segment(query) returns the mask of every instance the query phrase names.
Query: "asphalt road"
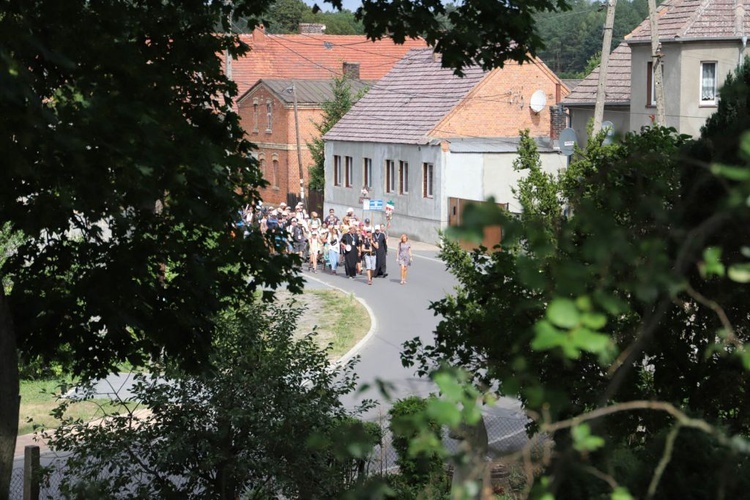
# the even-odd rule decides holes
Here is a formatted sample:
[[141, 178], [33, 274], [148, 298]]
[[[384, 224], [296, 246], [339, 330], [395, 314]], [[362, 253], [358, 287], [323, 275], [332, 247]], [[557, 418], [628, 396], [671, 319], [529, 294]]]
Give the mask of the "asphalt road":
[[[350, 281], [344, 275], [341, 267], [337, 276], [321, 271], [312, 273], [305, 270], [303, 274], [308, 288], [334, 287], [347, 293], [352, 293], [366, 305], [372, 320], [372, 327], [366, 338], [351, 351], [345, 358], [355, 355], [361, 357], [355, 369], [361, 386], [369, 385], [369, 389], [349, 395], [344, 402], [347, 407], [353, 408], [364, 399], [373, 399], [379, 404], [361, 417], [376, 421], [383, 419], [393, 401], [409, 395], [426, 396], [436, 388], [427, 380], [416, 377], [413, 368], [403, 368], [400, 358], [403, 342], [418, 336], [425, 345], [433, 343], [433, 333], [440, 319], [429, 309], [430, 304], [452, 292], [457, 283], [454, 277], [448, 273], [444, 263], [437, 258], [438, 248], [428, 244], [413, 242], [414, 263], [409, 269], [408, 284], [400, 285], [400, 274], [395, 259], [395, 239], [389, 240], [388, 278], [375, 278], [370, 286], [364, 274]], [[502, 397], [493, 408], [489, 408], [484, 412], [491, 448], [498, 455], [518, 449], [528, 441], [523, 430], [527, 419], [518, 401]], [[93, 392], [101, 396], [128, 398], [133, 377], [128, 374], [115, 374], [96, 383]], [[14, 465], [14, 480], [20, 479], [23, 456], [20, 452]], [[390, 388], [387, 397], [378, 390], [378, 380]], [[47, 452], [41, 456], [45, 464], [55, 459], [55, 454]]]
[[429, 382], [415, 377], [413, 369], [403, 368], [400, 357], [403, 342], [418, 336], [425, 343], [431, 343], [438, 319], [429, 308], [430, 303], [443, 297], [452, 291], [457, 281], [445, 270], [445, 264], [437, 260], [437, 247], [417, 242], [413, 243], [414, 260], [405, 285], [400, 285], [400, 273], [395, 258], [395, 240], [390, 239], [387, 266], [389, 275], [385, 278], [375, 278], [372, 285], [367, 285], [366, 274], [351, 280], [346, 278], [340, 268], [338, 275], [320, 272], [313, 274], [305, 270], [306, 286], [314, 287], [325, 284], [353, 294], [366, 303], [373, 319], [373, 328], [363, 344], [352, 353], [361, 357], [356, 369], [360, 383], [370, 385], [370, 389], [347, 398], [345, 404], [351, 408], [364, 398], [374, 399], [381, 402], [377, 408], [362, 416], [367, 419], [375, 419], [389, 407], [389, 400], [375, 386], [378, 379], [391, 387], [390, 396], [391, 400], [414, 394], [424, 396], [434, 389]]
[[[403, 342], [418, 336], [426, 344], [433, 344], [433, 333], [440, 319], [429, 308], [430, 304], [453, 292], [458, 283], [446, 269], [445, 264], [437, 258], [438, 248], [417, 241], [413, 243], [414, 262], [410, 268], [407, 285], [400, 285], [399, 269], [395, 261], [395, 240], [389, 239], [388, 278], [375, 278], [370, 287], [364, 275], [352, 280], [347, 279], [340, 270], [338, 275], [304, 272], [307, 287], [332, 286], [360, 298], [367, 306], [373, 319], [373, 327], [364, 342], [350, 353], [361, 357], [355, 369], [361, 385], [368, 386], [367, 390], [349, 395], [344, 402], [347, 407], [353, 408], [365, 398], [372, 399], [378, 403], [376, 407], [361, 416], [367, 420], [382, 421], [393, 401], [409, 395], [426, 396], [437, 389], [430, 381], [417, 377], [413, 368], [403, 368], [400, 357]], [[510, 398], [500, 398], [494, 406], [484, 410], [491, 451], [498, 455], [519, 449], [528, 441], [524, 429], [527, 419], [518, 401]], [[378, 380], [390, 388], [387, 397], [378, 388]]]

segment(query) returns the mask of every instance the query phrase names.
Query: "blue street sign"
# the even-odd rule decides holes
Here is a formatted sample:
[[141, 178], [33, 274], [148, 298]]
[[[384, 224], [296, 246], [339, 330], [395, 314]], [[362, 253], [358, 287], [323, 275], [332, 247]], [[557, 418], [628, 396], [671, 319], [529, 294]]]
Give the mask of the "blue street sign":
[[363, 210], [368, 211], [382, 211], [384, 208], [384, 204], [382, 199], [378, 200], [363, 200]]

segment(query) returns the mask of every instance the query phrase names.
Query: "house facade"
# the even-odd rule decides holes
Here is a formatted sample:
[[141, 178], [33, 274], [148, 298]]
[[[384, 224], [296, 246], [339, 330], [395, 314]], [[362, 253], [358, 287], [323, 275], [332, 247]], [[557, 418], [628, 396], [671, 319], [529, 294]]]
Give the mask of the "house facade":
[[[238, 87], [237, 109], [248, 138], [258, 146], [257, 155], [269, 186], [260, 190], [261, 197], [268, 203], [290, 202], [299, 196], [300, 170], [306, 184], [312, 162], [307, 145], [317, 134], [313, 124], [322, 122], [322, 103], [333, 98], [330, 88], [332, 78], [349, 75], [354, 92], [385, 75], [402, 56], [412, 48], [427, 46], [423, 39], [406, 40], [401, 46], [388, 39], [370, 41], [363, 35], [325, 35], [322, 25], [307, 25], [304, 33], [280, 35], [270, 34], [261, 26], [249, 34], [240, 37], [251, 49], [243, 58], [225, 61], [225, 70]], [[292, 86], [297, 92], [297, 118], [301, 134], [296, 135], [294, 108]], [[297, 153], [298, 142], [301, 150], [302, 164], [301, 170]]]
[[[727, 0], [667, 0], [658, 9], [659, 37], [663, 75], [666, 125], [697, 138], [706, 119], [716, 111], [718, 103], [718, 91], [724, 81], [748, 53], [747, 44], [750, 21], [743, 4]], [[612, 122], [616, 132], [639, 131], [641, 127], [653, 124], [656, 108], [656, 103], [651, 52], [651, 36], [650, 23], [646, 18], [611, 54], [606, 83], [604, 119]], [[575, 129], [580, 143], [585, 145], [587, 124], [593, 116], [599, 72], [599, 67], [580, 83], [563, 102], [570, 113], [571, 127]]]
[[[487, 72], [475, 67], [469, 68], [463, 78], [456, 77], [451, 70], [442, 68], [439, 58], [429, 49], [411, 51], [352, 108], [324, 137], [326, 152], [326, 206], [342, 213], [351, 207], [362, 217], [370, 217], [373, 223], [387, 223], [392, 234], [405, 233], [418, 241], [437, 241], [437, 231], [459, 221], [461, 208], [468, 202], [484, 201], [488, 197], [517, 210], [512, 192], [519, 175], [511, 167], [517, 155], [519, 131], [526, 129], [537, 139], [545, 170], [555, 172], [566, 166], [566, 159], [554, 146], [552, 139], [563, 125], [556, 105], [567, 92], [567, 87], [539, 60], [525, 64], [507, 63], [504, 68]], [[380, 210], [366, 212], [360, 198], [364, 186], [370, 199], [394, 204], [394, 212], [391, 220]]]
[[[322, 104], [334, 98], [330, 80], [261, 79], [238, 100], [238, 113], [250, 141], [258, 146], [254, 154], [258, 160], [261, 171], [269, 186], [260, 191], [264, 202], [276, 205], [282, 202], [289, 203], [300, 194], [300, 174], [306, 187], [309, 177], [309, 167], [314, 163], [307, 144], [319, 136], [315, 125], [322, 120]], [[354, 79], [348, 83], [355, 95], [375, 82]], [[294, 107], [295, 93], [297, 101], [296, 115]]]

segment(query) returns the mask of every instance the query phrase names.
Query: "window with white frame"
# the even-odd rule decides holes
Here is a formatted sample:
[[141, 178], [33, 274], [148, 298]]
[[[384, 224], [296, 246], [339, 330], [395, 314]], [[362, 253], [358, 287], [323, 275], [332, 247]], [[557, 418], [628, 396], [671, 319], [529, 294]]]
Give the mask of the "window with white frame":
[[647, 96], [646, 105], [651, 107], [656, 105], [656, 94], [655, 85], [654, 68], [652, 62], [647, 62]]
[[368, 189], [372, 188], [372, 158], [363, 158], [363, 185]]
[[395, 162], [394, 160], [385, 160], [385, 179], [386, 181], [385, 192], [390, 193], [395, 192], [396, 181]]
[[408, 180], [408, 162], [400, 161], [399, 164], [399, 194], [408, 194], [409, 189]]
[[334, 160], [334, 186], [342, 186], [342, 173], [341, 156], [335, 154], [333, 158]]
[[272, 102], [269, 100], [267, 100], [266, 103], [267, 123], [267, 127], [266, 132], [269, 133], [272, 131]]
[[716, 76], [717, 72], [717, 62], [701, 62], [700, 96], [700, 105], [715, 105], [717, 96], [717, 80]]
[[423, 163], [423, 170], [422, 174], [423, 180], [423, 198], [433, 198], [434, 166], [432, 163]]
[[353, 158], [349, 156], [345, 156], [345, 173], [346, 187], [352, 187], [353, 183]]

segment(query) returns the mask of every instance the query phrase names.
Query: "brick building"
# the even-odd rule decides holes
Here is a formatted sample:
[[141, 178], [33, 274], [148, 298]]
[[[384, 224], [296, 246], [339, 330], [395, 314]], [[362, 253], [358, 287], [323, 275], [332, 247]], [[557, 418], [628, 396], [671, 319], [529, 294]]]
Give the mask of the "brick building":
[[304, 25], [300, 34], [275, 35], [266, 33], [263, 27], [256, 28], [253, 33], [240, 37], [252, 49], [242, 58], [227, 62], [226, 71], [238, 86], [240, 97], [237, 104], [242, 124], [251, 140], [258, 145], [257, 155], [262, 164], [269, 187], [261, 191], [262, 199], [274, 204], [293, 199], [299, 194], [300, 165], [297, 159], [297, 141], [294, 113], [292, 85], [296, 89], [303, 177], [307, 179], [311, 158], [306, 144], [317, 134], [313, 124], [322, 120], [322, 103], [332, 98], [330, 87], [331, 79], [347, 72], [353, 80], [363, 80], [352, 85], [355, 92], [368, 82], [372, 83], [383, 76], [412, 48], [427, 46], [423, 39], [408, 40], [400, 46], [387, 39], [371, 41], [360, 35], [325, 35], [321, 25]]
[[[467, 69], [463, 78], [456, 77], [450, 69], [442, 68], [439, 58], [429, 49], [416, 49], [411, 51], [357, 103], [326, 135], [326, 178], [333, 180], [325, 185], [326, 205], [340, 212], [347, 207], [357, 205], [362, 185], [367, 186], [370, 198], [393, 202], [392, 233], [405, 232], [418, 241], [436, 241], [438, 229], [461, 223], [461, 211], [468, 203], [485, 200], [490, 197], [512, 211], [520, 210], [512, 191], [521, 174], [513, 170], [520, 130], [528, 129], [537, 142], [545, 171], [554, 172], [566, 166], [566, 157], [560, 154], [555, 141], [561, 118], [558, 103], [568, 92], [567, 88], [538, 58], [522, 65], [508, 61], [503, 68], [487, 71], [475, 66]], [[383, 222], [383, 214], [372, 213], [373, 222]]]
[[[241, 120], [250, 140], [257, 145], [256, 155], [265, 179], [269, 182], [269, 186], [261, 191], [263, 199], [267, 202], [275, 205], [296, 199], [300, 192], [300, 173], [298, 155], [302, 157], [303, 175], [305, 186], [309, 177], [309, 167], [313, 162], [307, 143], [312, 141], [318, 134], [315, 124], [321, 120], [322, 103], [333, 99], [331, 80], [261, 79], [244, 94], [238, 102], [238, 107]], [[350, 85], [354, 94], [375, 82], [360, 80], [351, 80]], [[295, 118], [294, 103], [295, 92], [297, 99], [297, 115]], [[299, 127], [299, 152], [297, 146], [297, 123]]]

